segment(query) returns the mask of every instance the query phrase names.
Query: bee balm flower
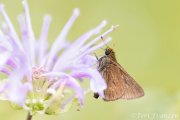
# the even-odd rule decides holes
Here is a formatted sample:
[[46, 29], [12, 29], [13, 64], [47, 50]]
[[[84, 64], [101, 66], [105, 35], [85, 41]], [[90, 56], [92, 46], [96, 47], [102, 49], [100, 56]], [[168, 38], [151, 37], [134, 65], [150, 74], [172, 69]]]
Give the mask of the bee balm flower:
[[100, 48], [112, 39], [108, 36], [102, 43], [101, 36], [106, 36], [113, 31], [113, 27], [93, 40], [90, 40], [92, 36], [93, 36], [99, 33], [108, 22], [104, 21], [95, 28], [88, 31], [78, 38], [73, 42], [67, 41], [67, 36], [70, 29], [76, 19], [79, 15], [79, 9], [75, 8], [72, 15], [52, 45], [50, 46], [47, 39], [48, 31], [51, 20], [51, 16], [45, 16], [44, 19], [40, 36], [39, 39], [35, 37], [32, 27], [28, 5], [26, 0], [21, 3], [23, 3], [24, 10], [24, 14], [19, 15], [18, 20], [20, 25], [21, 31], [21, 36], [19, 37], [16, 32], [11, 21], [8, 16], [2, 4], [0, 6], [0, 13], [3, 17], [2, 26], [0, 30], [0, 72], [6, 76], [6, 78], [0, 81], [0, 99], [10, 101], [13, 107], [18, 109], [22, 108], [28, 111], [32, 114], [38, 113], [45, 114], [55, 114], [59, 113], [64, 112], [69, 108], [72, 102], [78, 102], [79, 106], [83, 106], [84, 102], [85, 91], [89, 89], [82, 88], [81, 83], [86, 79], [90, 80], [90, 89], [94, 92], [99, 93], [103, 98], [103, 91], [106, 87], [104, 80], [96, 69], [96, 63], [97, 61], [93, 54], [94, 51]]

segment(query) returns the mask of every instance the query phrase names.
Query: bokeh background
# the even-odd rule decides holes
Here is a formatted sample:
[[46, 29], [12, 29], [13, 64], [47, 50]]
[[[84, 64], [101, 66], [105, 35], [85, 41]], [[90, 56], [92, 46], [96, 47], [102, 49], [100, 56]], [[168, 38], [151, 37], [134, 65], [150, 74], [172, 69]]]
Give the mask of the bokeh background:
[[[119, 24], [119, 28], [111, 34], [113, 41], [108, 45], [116, 51], [116, 55], [119, 62], [138, 82], [145, 90], [145, 96], [142, 98], [129, 101], [125, 100], [120, 100], [113, 102], [105, 102], [101, 100], [95, 100], [92, 96], [92, 94], [86, 96], [84, 109], [77, 111], [75, 107], [66, 113], [54, 116], [42, 115], [36, 115], [32, 120], [94, 120], [98, 119], [107, 120], [180, 120], [180, 62], [180, 0], [28, 0], [34, 29], [37, 38], [41, 28], [43, 15], [48, 13], [53, 17], [50, 29], [49, 40], [52, 41], [56, 38], [59, 32], [71, 15], [74, 8], [77, 7], [81, 9], [81, 15], [75, 23], [68, 36], [68, 39], [73, 40], [75, 39], [84, 32], [94, 27], [106, 18], [110, 22], [104, 30], [108, 29], [112, 25]], [[24, 120], [26, 116], [26, 111], [16, 111], [11, 108], [7, 102], [0, 102], [0, 120]], [[0, 2], [5, 4], [5, 8], [7, 11], [17, 30], [19, 30], [17, 19], [17, 15], [22, 12], [21, 0], [0, 0]], [[98, 56], [103, 55], [103, 50], [98, 51]]]

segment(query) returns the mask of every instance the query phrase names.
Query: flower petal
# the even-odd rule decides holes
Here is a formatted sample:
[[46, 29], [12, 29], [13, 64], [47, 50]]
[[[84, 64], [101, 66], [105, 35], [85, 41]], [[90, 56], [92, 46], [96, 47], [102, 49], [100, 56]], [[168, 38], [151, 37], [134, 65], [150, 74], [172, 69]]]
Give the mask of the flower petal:
[[73, 14], [67, 23], [64, 27], [63, 29], [53, 44], [51, 48], [47, 63], [47, 68], [51, 68], [50, 67], [52, 63], [52, 60], [59, 50], [61, 50], [64, 46], [67, 35], [71, 27], [75, 21], [76, 19], [79, 15], [79, 10], [77, 7], [75, 10], [74, 8]]
[[10, 58], [11, 54], [10, 52], [3, 52], [1, 53], [0, 54], [0, 66], [1, 66], [5, 65], [9, 58]]
[[49, 28], [51, 20], [51, 17], [48, 15], [47, 14], [44, 18], [43, 24], [42, 27], [41, 34], [39, 39], [39, 43], [37, 47], [38, 48], [37, 52], [38, 50], [38, 61], [39, 65], [40, 65], [42, 61], [46, 54], [45, 54], [48, 47], [48, 43], [47, 38]]
[[107, 88], [107, 86], [105, 82], [105, 81], [97, 70], [90, 69], [86, 69], [84, 70], [80, 70], [72, 73], [72, 76], [79, 79], [86, 77], [90, 79], [90, 87], [92, 91], [96, 93], [100, 93], [100, 94], [103, 98], [103, 90]]
[[22, 44], [21, 44], [17, 34], [13, 25], [12, 24], [12, 23], [9, 18], [5, 10], [4, 9], [4, 5], [2, 4], [0, 4], [0, 11], [2, 14], [9, 28], [13, 38], [14, 38], [14, 41], [15, 43], [18, 47], [19, 48], [22, 50], [23, 48], [22, 49]]
[[12, 73], [9, 78], [8, 85], [8, 98], [9, 100], [14, 102], [15, 103], [19, 104], [20, 106], [24, 106], [23, 105], [25, 101], [26, 95], [27, 97], [27, 92], [32, 89], [32, 87], [30, 83], [24, 83], [20, 82], [22, 81], [22, 76], [23, 78], [22, 73], [23, 73], [22, 70], [20, 74], [19, 72], [21, 71], [18, 72], [16, 71]]
[[65, 86], [67, 86], [75, 90], [76, 94], [78, 97], [80, 104], [83, 105], [84, 101], [84, 94], [82, 89], [78, 82], [72, 77], [70, 75], [60, 72], [50, 72], [52, 73], [47, 73], [43, 74], [43, 76], [50, 77], [58, 77], [62, 78], [62, 79], [56, 82], [52, 87], [53, 89], [57, 89], [55, 88], [61, 85], [61, 84], [65, 82]]

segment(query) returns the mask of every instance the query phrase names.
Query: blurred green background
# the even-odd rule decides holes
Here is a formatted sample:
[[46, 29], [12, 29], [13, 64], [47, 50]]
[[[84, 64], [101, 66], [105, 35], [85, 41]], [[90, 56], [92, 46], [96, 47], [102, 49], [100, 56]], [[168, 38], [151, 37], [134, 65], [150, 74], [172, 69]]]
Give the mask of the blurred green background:
[[[30, 8], [34, 30], [37, 38], [41, 28], [43, 15], [49, 13], [52, 17], [52, 23], [50, 29], [49, 40], [53, 41], [57, 36], [59, 32], [71, 15], [74, 8], [77, 7], [81, 9], [81, 15], [75, 23], [68, 36], [68, 39], [73, 40], [86, 31], [94, 27], [102, 21], [102, 20], [107, 19], [109, 23], [107, 28], [114, 24], [119, 24], [120, 26], [117, 30], [110, 35], [114, 39], [109, 45], [116, 51], [116, 55], [119, 62], [136, 80], [145, 90], [145, 96], [142, 98], [129, 101], [124, 100], [120, 100], [113, 102], [105, 102], [101, 100], [95, 100], [92, 96], [92, 94], [86, 96], [84, 109], [80, 111], [76, 111], [76, 107], [75, 107], [66, 113], [54, 116], [40, 115], [36, 115], [32, 120], [70, 120], [74, 119], [83, 120], [92, 120], [96, 119], [109, 120], [180, 120], [180, 74], [179, 70], [180, 66], [179, 62], [180, 60], [180, 0], [28, 0]], [[11, 108], [7, 102], [0, 102], [0, 120], [24, 120], [26, 116], [26, 111], [16, 111]], [[17, 30], [19, 30], [17, 19], [17, 15], [22, 11], [21, 0], [0, 0], [0, 2], [5, 4], [5, 8], [7, 11]], [[100, 51], [101, 55], [104, 53]]]

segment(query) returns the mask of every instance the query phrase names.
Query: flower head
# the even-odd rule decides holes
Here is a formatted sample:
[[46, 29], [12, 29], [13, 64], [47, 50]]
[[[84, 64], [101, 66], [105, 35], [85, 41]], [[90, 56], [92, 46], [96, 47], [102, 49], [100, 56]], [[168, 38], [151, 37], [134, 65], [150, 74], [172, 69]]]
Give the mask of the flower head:
[[[21, 34], [20, 38], [17, 34], [2, 4], [0, 6], [0, 12], [4, 19], [5, 20], [1, 21], [2, 25], [0, 32], [0, 72], [6, 76], [6, 78], [0, 81], [0, 100], [9, 100], [14, 108], [22, 108], [31, 112], [31, 113], [54, 114], [68, 110], [72, 102], [78, 102], [79, 106], [83, 106], [84, 102], [85, 91], [89, 89], [89, 88], [82, 88], [81, 83], [86, 79], [90, 80], [90, 88], [92, 91], [98, 93], [103, 97], [103, 91], [106, 87], [106, 84], [103, 79], [99, 73], [96, 69], [96, 65], [97, 61], [92, 53], [103, 46], [112, 39], [109, 37], [103, 41], [101, 41], [101, 36], [106, 36], [113, 31], [113, 27], [107, 31], [96, 38], [90, 41], [91, 37], [99, 33], [102, 29], [107, 23], [107, 21], [104, 21], [95, 28], [88, 31], [78, 38], [73, 42], [67, 41], [67, 36], [70, 29], [76, 19], [79, 15], [79, 9], [75, 8], [72, 15], [52, 45], [50, 46], [47, 38], [49, 26], [51, 21], [51, 17], [47, 15], [44, 18], [41, 33], [39, 38], [35, 37], [32, 27], [28, 5], [26, 0], [23, 0], [24, 13], [18, 16], [18, 20], [20, 25]], [[96, 43], [100, 40], [99, 44]]]

